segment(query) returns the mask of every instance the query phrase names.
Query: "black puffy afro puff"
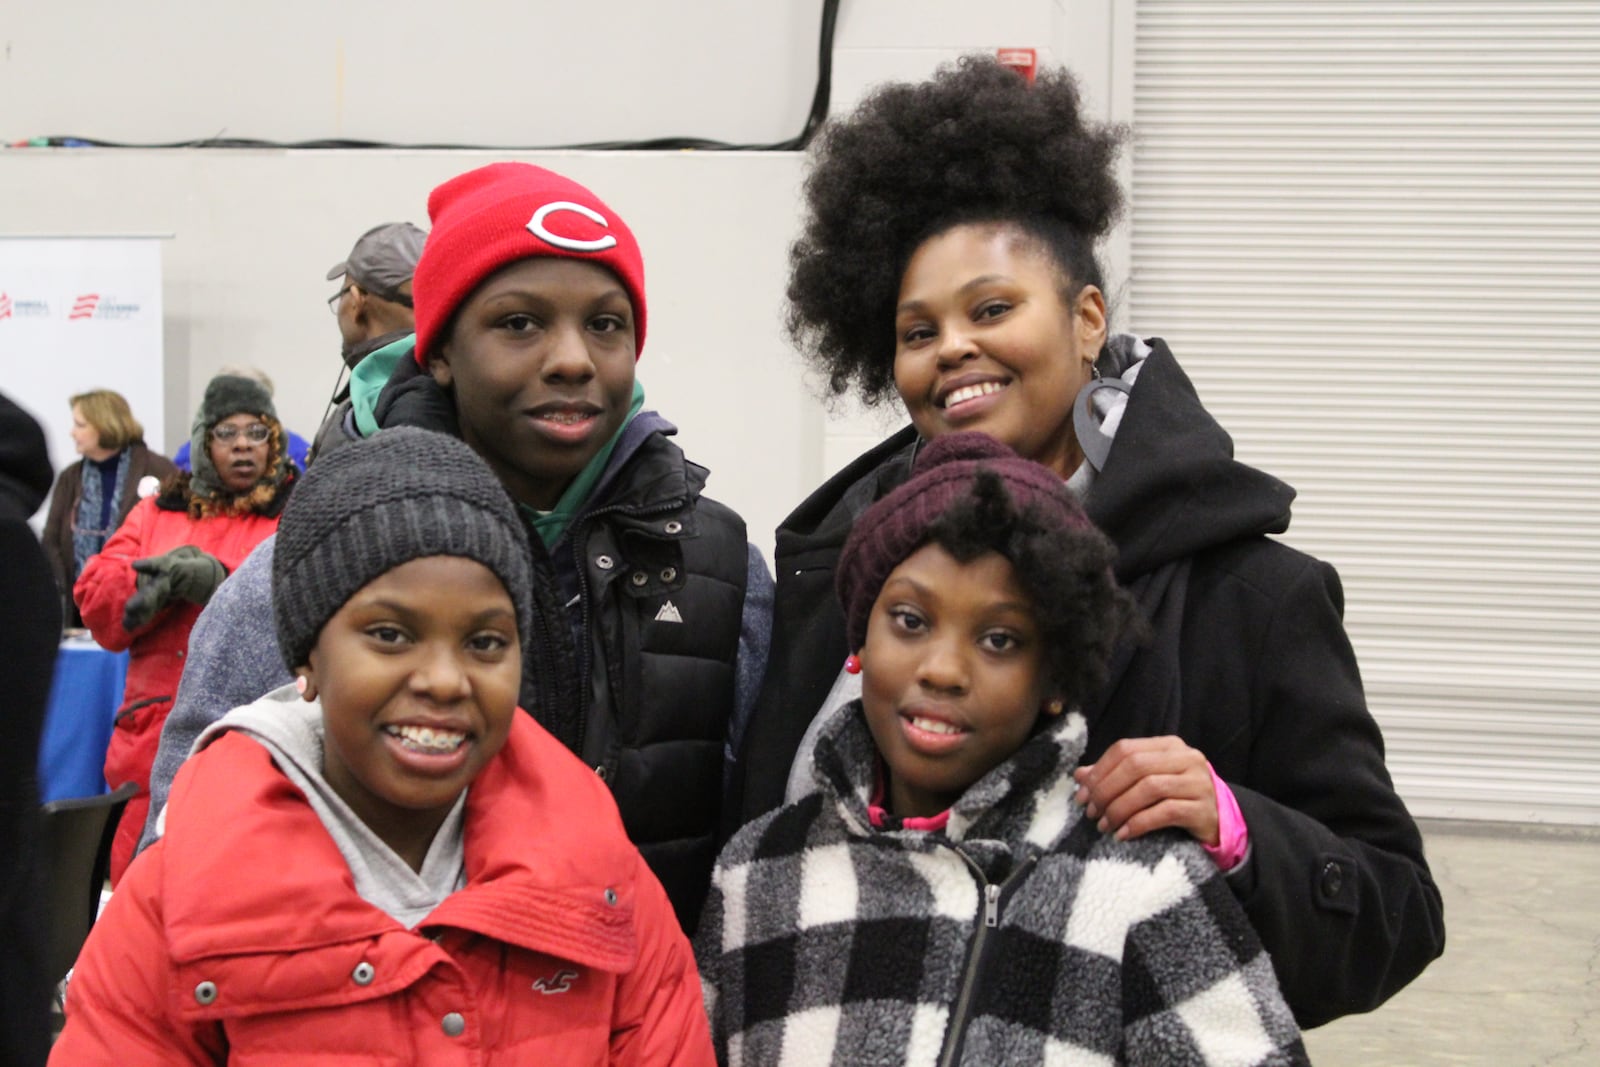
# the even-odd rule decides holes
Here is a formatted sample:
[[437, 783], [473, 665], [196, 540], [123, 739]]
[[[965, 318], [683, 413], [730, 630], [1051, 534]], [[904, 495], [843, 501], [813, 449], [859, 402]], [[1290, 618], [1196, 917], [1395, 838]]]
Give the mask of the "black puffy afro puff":
[[1124, 135], [1121, 126], [1090, 123], [1082, 114], [1076, 80], [1065, 70], [1041, 70], [1032, 86], [987, 56], [970, 56], [942, 68], [928, 82], [890, 84], [871, 93], [849, 117], [829, 123], [812, 147], [813, 158], [804, 189], [808, 213], [802, 234], [791, 247], [787, 326], [792, 341], [816, 368], [826, 372], [832, 393], [854, 391], [868, 404], [893, 396], [894, 316], [901, 276], [911, 254], [924, 239], [961, 222], [1013, 222], [1053, 253], [1068, 280], [1100, 284], [1092, 246], [1114, 223], [1123, 202], [1112, 168]]

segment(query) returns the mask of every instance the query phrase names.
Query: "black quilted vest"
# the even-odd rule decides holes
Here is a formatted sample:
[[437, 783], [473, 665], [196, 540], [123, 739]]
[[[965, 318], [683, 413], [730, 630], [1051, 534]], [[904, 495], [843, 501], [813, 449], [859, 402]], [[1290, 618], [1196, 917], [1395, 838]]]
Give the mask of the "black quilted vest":
[[[655, 435], [640, 446], [602, 502], [578, 519], [559, 550], [576, 553], [587, 640], [570, 669], [587, 674], [588, 707], [571, 730], [553, 730], [611, 785], [626, 831], [664, 887], [685, 930], [692, 934], [709, 885], [723, 796], [723, 749], [735, 702], [735, 672], [747, 579], [747, 536], [743, 519], [718, 502], [699, 496], [708, 473], [663, 436]], [[564, 623], [555, 628], [570, 641], [571, 628]]]

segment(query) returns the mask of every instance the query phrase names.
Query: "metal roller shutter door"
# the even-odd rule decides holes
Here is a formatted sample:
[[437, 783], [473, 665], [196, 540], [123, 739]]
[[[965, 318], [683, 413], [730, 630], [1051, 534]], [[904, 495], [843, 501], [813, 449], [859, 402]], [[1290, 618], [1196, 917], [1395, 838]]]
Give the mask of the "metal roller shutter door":
[[1600, 3], [1139, 0], [1136, 14], [1131, 204], [1132, 264], [1123, 317], [1134, 331], [1166, 337], [1244, 457], [1300, 489], [1288, 542], [1336, 564], [1346, 584], [1347, 621], [1400, 791], [1417, 815], [1600, 824]]

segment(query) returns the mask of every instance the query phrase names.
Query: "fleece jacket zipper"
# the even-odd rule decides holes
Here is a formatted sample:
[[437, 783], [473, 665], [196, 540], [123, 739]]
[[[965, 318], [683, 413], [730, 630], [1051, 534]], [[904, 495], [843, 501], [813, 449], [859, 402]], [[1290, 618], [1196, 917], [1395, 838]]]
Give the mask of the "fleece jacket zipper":
[[1018, 866], [999, 884], [991, 883], [974, 861], [960, 849], [952, 847], [974, 873], [978, 881], [982, 900], [975, 933], [969, 946], [962, 985], [946, 1031], [946, 1037], [939, 1061], [940, 1067], [953, 1067], [959, 1061], [971, 1010], [971, 1003], [986, 962], [991, 932], [998, 928], [1003, 906], [1010, 893], [1034, 865], [1036, 857], [1030, 857]]

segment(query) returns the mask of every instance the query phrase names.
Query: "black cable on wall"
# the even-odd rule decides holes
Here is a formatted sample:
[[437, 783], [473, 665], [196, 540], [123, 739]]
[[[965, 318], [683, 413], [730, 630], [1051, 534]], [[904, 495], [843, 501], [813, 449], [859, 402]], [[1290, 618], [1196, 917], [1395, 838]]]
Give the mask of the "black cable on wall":
[[22, 146], [134, 148], [140, 149], [195, 148], [467, 150], [514, 151], [550, 150], [717, 151], [803, 151], [827, 117], [831, 92], [832, 51], [839, 0], [824, 0], [819, 37], [818, 76], [810, 110], [802, 130], [795, 137], [771, 144], [737, 144], [702, 138], [676, 136], [634, 141], [616, 141], [555, 145], [499, 145], [434, 143], [412, 144], [350, 139], [319, 139], [294, 142], [284, 142], [232, 137], [218, 137], [162, 143], [135, 143], [108, 141], [84, 136], [55, 136], [32, 138]]

